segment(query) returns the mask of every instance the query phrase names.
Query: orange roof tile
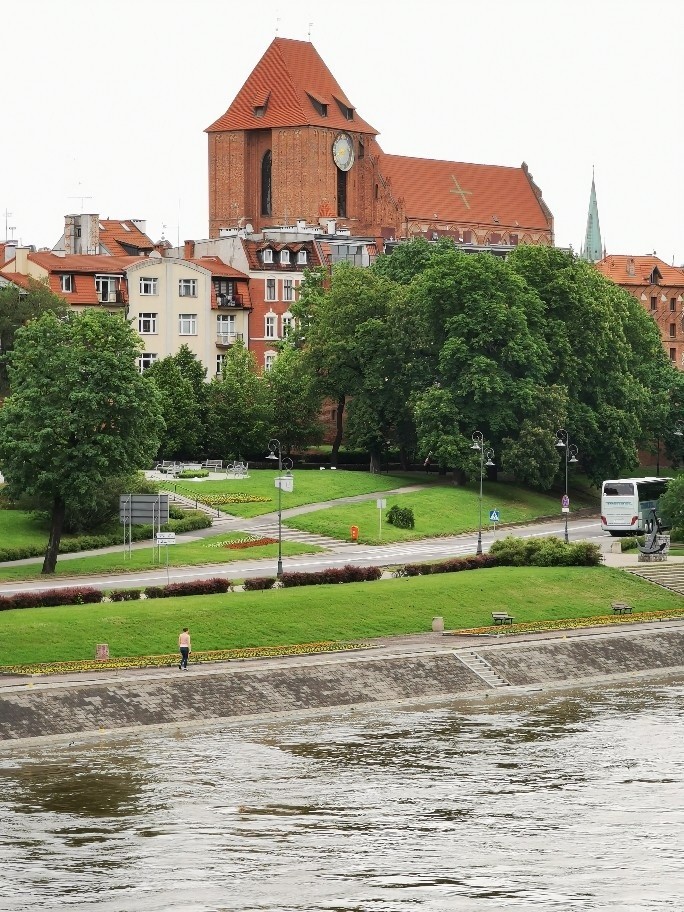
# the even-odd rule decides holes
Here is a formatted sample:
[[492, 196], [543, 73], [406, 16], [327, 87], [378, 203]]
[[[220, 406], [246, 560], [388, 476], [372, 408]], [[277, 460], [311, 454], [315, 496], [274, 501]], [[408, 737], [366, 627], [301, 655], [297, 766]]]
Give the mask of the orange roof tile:
[[491, 226], [493, 231], [504, 228], [549, 230], [552, 221], [545, 213], [543, 205], [533, 188], [525, 168], [455, 162], [382, 154], [380, 160], [380, 170], [383, 176], [390, 181], [393, 197], [403, 199], [407, 218], [456, 222]]
[[209, 270], [213, 275], [230, 278], [241, 279], [248, 281], [249, 277], [244, 273], [225, 263], [218, 257], [209, 255], [198, 258], [192, 258], [186, 260]]
[[116, 256], [77, 254], [63, 256], [47, 253], [30, 253], [28, 259], [50, 272], [61, 273], [119, 274], [123, 273], [125, 269], [142, 260], [147, 260], [147, 257], [135, 256]]
[[138, 226], [131, 220], [118, 220], [100, 219], [100, 229], [99, 236], [100, 244], [109, 251], [112, 256], [130, 256], [139, 251], [150, 251], [154, 249], [154, 244], [150, 238], [140, 230]]
[[[376, 134], [376, 130], [354, 113], [352, 120], [347, 119], [337, 101], [347, 108], [354, 108], [314, 47], [310, 42], [276, 38], [267, 49], [224, 115], [207, 128], [206, 132], [253, 129], [266, 129], [275, 127], [307, 125], [324, 126], [351, 131]], [[328, 105], [327, 117], [319, 113], [312, 103], [311, 98]], [[258, 117], [253, 109], [266, 105], [262, 116]]]
[[[243, 240], [243, 245], [247, 258], [250, 270], [266, 271], [301, 272], [305, 269], [317, 267], [323, 265], [315, 241], [295, 242], [275, 242], [270, 240], [260, 241]], [[306, 265], [298, 264], [294, 256], [289, 264], [281, 264], [279, 259], [276, 255], [273, 263], [263, 264], [258, 253], [267, 247], [277, 253], [285, 247], [295, 253], [302, 249], [306, 250], [308, 254]]]
[[[611, 255], [596, 263], [596, 268], [604, 275], [619, 285], [638, 286], [647, 286], [653, 284], [672, 287], [684, 286], [684, 270], [669, 265], [656, 256], [652, 255], [643, 256]], [[660, 273], [661, 279], [656, 282], [651, 282], [651, 277], [656, 267]]]
[[30, 288], [30, 277], [19, 273], [7, 272], [0, 270], [0, 276], [12, 283], [24, 288]]

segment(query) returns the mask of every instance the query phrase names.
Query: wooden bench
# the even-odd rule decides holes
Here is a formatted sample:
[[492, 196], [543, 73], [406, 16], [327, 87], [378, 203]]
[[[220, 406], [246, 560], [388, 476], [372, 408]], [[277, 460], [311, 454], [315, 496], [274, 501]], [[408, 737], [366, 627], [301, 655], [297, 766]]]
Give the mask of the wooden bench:
[[618, 602], [612, 603], [611, 607], [614, 614], [619, 614], [632, 613], [633, 607], [625, 603]]
[[498, 624], [512, 624], [514, 621], [514, 617], [505, 612], [492, 612], [492, 617], [495, 625]]

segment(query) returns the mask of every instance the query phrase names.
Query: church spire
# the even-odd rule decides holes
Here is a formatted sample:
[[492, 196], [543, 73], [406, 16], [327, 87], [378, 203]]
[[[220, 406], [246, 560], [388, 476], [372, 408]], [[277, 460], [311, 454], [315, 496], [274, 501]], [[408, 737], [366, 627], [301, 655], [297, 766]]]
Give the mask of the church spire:
[[585, 237], [584, 242], [580, 254], [581, 258], [590, 262], [596, 262], [602, 259], [604, 255], [599, 222], [598, 210], [595, 186], [594, 172], [592, 168], [592, 180]]

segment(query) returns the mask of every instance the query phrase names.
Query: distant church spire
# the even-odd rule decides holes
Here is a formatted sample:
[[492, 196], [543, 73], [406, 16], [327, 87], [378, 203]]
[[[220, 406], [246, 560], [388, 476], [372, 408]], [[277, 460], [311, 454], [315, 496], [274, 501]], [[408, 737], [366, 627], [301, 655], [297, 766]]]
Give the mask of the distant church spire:
[[581, 249], [580, 256], [583, 259], [590, 262], [596, 262], [602, 259], [604, 255], [599, 222], [598, 210], [595, 186], [594, 172], [592, 168], [592, 180], [587, 221], [584, 243]]

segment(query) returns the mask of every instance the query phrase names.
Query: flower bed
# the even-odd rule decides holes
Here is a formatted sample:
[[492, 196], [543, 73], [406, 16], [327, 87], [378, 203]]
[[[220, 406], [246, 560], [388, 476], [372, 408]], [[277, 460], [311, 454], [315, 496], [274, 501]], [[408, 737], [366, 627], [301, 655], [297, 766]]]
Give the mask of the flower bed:
[[[139, 668], [172, 667], [178, 664], [179, 658], [177, 654], [166, 655], [113, 658], [106, 660], [93, 659], [78, 661], [30, 664], [10, 666], [0, 666], [0, 674], [33, 675], [46, 675], [105, 670], [115, 670]], [[192, 652], [191, 663], [198, 664], [217, 662], [288, 656], [308, 655], [373, 648], [369, 643], [327, 642], [278, 646], [268, 646], [227, 650]]]
[[635, 623], [684, 617], [684, 608], [676, 608], [665, 611], [649, 611], [627, 614], [572, 618], [513, 624], [486, 626], [448, 631], [452, 635], [520, 634], [542, 632], [552, 630], [563, 630], [578, 629], [588, 627]]
[[272, 498], [254, 494], [238, 493], [221, 493], [217, 494], [192, 492], [191, 498], [196, 500], [208, 506], [215, 507], [228, 504], [261, 503], [266, 503], [271, 502]]
[[245, 535], [237, 538], [219, 540], [219, 541], [206, 544], [205, 547], [210, 548], [218, 548], [241, 549], [263, 545], [277, 544], [277, 539], [266, 537], [262, 537], [258, 538], [252, 535]]

